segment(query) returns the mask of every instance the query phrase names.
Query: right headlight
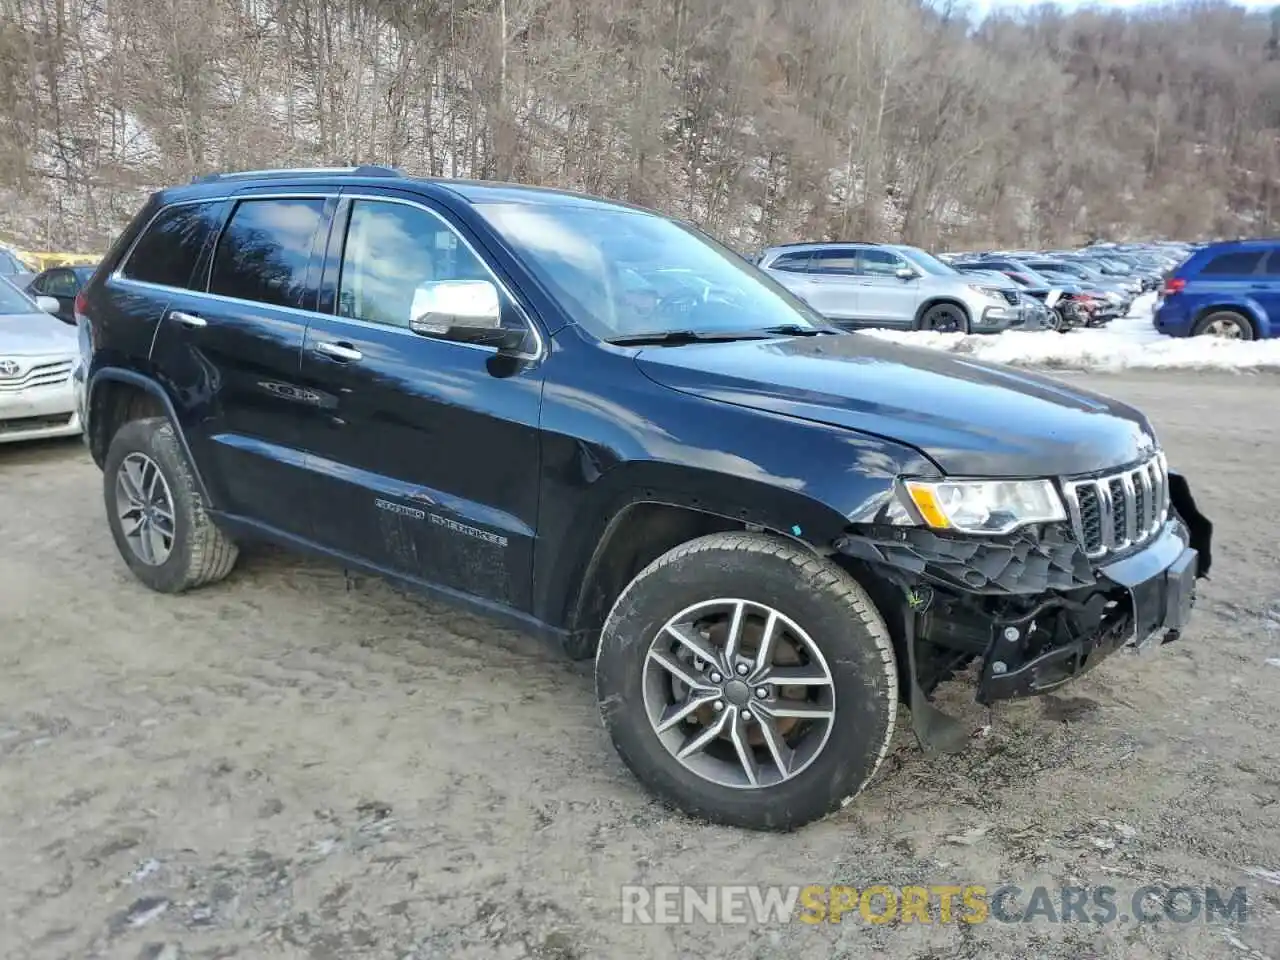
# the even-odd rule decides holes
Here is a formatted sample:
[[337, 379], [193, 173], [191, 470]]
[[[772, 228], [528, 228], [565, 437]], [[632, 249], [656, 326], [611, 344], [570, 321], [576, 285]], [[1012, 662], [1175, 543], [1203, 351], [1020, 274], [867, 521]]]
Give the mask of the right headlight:
[[905, 480], [902, 487], [916, 513], [930, 528], [974, 534], [1006, 534], [1028, 524], [1066, 521], [1068, 514], [1054, 484], [1048, 479], [1024, 480], [946, 480]]

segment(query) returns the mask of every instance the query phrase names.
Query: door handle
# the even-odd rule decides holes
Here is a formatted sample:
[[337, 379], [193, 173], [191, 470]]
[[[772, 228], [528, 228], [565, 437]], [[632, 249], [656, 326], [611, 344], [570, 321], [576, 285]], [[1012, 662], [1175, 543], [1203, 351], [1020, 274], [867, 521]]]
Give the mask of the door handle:
[[169, 313], [171, 319], [188, 327], [195, 328], [203, 328], [207, 326], [207, 320], [197, 315], [175, 310]]
[[347, 344], [335, 342], [321, 342], [316, 345], [317, 352], [336, 360], [344, 362], [355, 362], [361, 360], [363, 356], [361, 352]]

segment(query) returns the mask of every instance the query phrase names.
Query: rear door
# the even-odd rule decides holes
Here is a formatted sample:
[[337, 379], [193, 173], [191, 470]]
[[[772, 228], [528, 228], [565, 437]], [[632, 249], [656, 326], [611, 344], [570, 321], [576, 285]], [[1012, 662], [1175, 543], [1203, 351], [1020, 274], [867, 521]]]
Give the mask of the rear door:
[[891, 251], [872, 247], [859, 250], [859, 278], [862, 285], [859, 302], [860, 312], [867, 320], [880, 324], [905, 327], [913, 324], [920, 299], [920, 281], [917, 270], [911, 268], [916, 276], [906, 281], [897, 275], [898, 271], [909, 266], [904, 259]]
[[222, 229], [201, 260], [190, 289], [171, 292], [153, 350], [155, 364], [187, 418], [187, 440], [207, 466], [203, 473], [218, 509], [300, 537], [309, 537], [311, 500], [301, 442], [304, 415], [319, 399], [299, 385], [301, 354], [306, 328], [313, 315], [323, 254], [336, 198], [320, 193], [285, 194], [250, 191], [221, 202], [216, 210]]
[[1280, 247], [1272, 249], [1264, 261], [1258, 276], [1252, 280], [1253, 296], [1266, 312], [1270, 323], [1272, 336], [1280, 336]]
[[[393, 572], [522, 610], [529, 609], [533, 543], [537, 520], [543, 340], [529, 318], [485, 260], [476, 243], [444, 210], [419, 197], [364, 189], [343, 199], [336, 219], [322, 288], [325, 313], [308, 328], [302, 362], [302, 386], [321, 398], [309, 411], [305, 441], [322, 507], [316, 514], [316, 539], [326, 547]], [[456, 342], [409, 329], [423, 283], [446, 280], [489, 280], [498, 287], [502, 325], [528, 334], [520, 356], [498, 355], [494, 348]]]
[[865, 311], [861, 300], [862, 288], [857, 266], [857, 249], [849, 247], [829, 247], [812, 251], [806, 273], [809, 293], [805, 296], [811, 306], [826, 317], [838, 322], [856, 321], [864, 317]]

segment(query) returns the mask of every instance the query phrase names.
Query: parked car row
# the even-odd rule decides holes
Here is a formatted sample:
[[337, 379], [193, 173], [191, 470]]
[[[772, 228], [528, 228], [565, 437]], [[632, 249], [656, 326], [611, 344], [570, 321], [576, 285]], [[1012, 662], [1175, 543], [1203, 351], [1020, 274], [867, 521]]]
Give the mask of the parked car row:
[[939, 256], [961, 272], [996, 270], [1019, 285], [1031, 295], [1045, 301], [1054, 290], [1054, 308], [1063, 330], [1078, 326], [1097, 327], [1128, 314], [1134, 299], [1140, 294], [1159, 289], [1164, 276], [1191, 253], [1190, 245], [1166, 243], [1162, 244], [1096, 244], [1077, 250], [1032, 251], [1028, 250], [947, 252]]
[[922, 249], [906, 245], [859, 243], [793, 243], [768, 248], [753, 260], [756, 265], [834, 324], [844, 329], [875, 327], [967, 333], [996, 333], [1011, 329], [1032, 330], [1057, 328], [1057, 317], [1013, 280], [985, 270], [982, 275], [966, 274]]

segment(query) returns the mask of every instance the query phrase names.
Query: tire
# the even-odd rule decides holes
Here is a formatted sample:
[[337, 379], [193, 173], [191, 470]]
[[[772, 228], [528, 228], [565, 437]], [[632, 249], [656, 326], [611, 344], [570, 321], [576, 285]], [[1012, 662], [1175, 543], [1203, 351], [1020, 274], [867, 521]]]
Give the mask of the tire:
[[1222, 338], [1249, 341], [1254, 340], [1254, 329], [1248, 318], [1234, 311], [1216, 311], [1206, 315], [1196, 322], [1192, 331], [1192, 336], [1213, 336]]
[[928, 308], [921, 316], [916, 327], [921, 330], [944, 332], [957, 332], [966, 334], [970, 332], [969, 320], [963, 308], [951, 303], [940, 303]]
[[[596, 661], [597, 698], [604, 724], [625, 765], [659, 799], [693, 816], [724, 825], [759, 830], [790, 831], [830, 813], [852, 800], [874, 776], [893, 738], [899, 686], [892, 644], [884, 621], [864, 589], [843, 569], [786, 539], [762, 534], [726, 533], [702, 537], [676, 547], [650, 564], [623, 590], [606, 620]], [[659, 735], [653, 697], [676, 686], [649, 653], [657, 638], [670, 639], [666, 625], [672, 618], [719, 598], [728, 604], [757, 602], [771, 606], [784, 626], [774, 645], [776, 658], [792, 647], [793, 624], [805, 634], [819, 654], [793, 670], [827, 671], [830, 686], [797, 688], [747, 679], [746, 706], [726, 670], [717, 713]], [[758, 785], [751, 786], [727, 732], [692, 759], [730, 773], [736, 761], [740, 782], [736, 784], [690, 769], [662, 739], [685, 744], [719, 719], [758, 739], [748, 750], [757, 761]], [[770, 710], [791, 704], [796, 690], [811, 691], [834, 707], [829, 720], [795, 720], [781, 715], [768, 723], [773, 730], [792, 724], [793, 774], [784, 777], [764, 734]], [[754, 615], [743, 619], [745, 636], [757, 620]], [[785, 701], [774, 695], [790, 690]], [[716, 673], [698, 674], [705, 681]]]
[[[231, 572], [238, 555], [238, 548], [209, 518], [195, 477], [171, 423], [164, 417], [153, 417], [126, 422], [112, 438], [104, 463], [104, 500], [111, 532], [122, 558], [140, 581], [156, 592], [174, 594], [221, 580]], [[153, 513], [154, 524], [169, 544], [167, 555], [153, 546], [150, 563], [137, 546], [144, 537], [130, 538], [124, 525], [134, 520], [135, 509], [127, 519], [121, 516], [130, 476], [137, 476], [140, 467], [150, 488], [158, 492]], [[147, 461], [159, 470], [159, 480], [154, 482]], [[165, 501], [172, 519], [162, 520]]]

